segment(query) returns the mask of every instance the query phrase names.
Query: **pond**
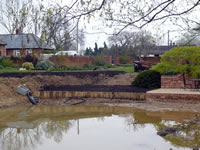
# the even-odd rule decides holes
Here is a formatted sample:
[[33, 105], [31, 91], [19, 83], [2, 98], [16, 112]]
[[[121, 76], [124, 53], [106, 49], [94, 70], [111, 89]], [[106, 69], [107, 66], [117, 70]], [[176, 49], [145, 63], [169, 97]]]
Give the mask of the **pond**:
[[158, 130], [163, 127], [167, 127], [182, 124], [184, 120], [188, 120], [192, 118], [197, 114], [190, 112], [150, 112], [133, 108], [123, 107], [97, 106], [75, 106], [71, 107], [61, 106], [34, 106], [32, 107], [18, 107], [0, 110], [0, 150], [77, 150], [134, 150], [132, 149], [139, 150], [185, 150], [192, 149], [195, 145], [199, 145], [200, 136], [188, 137], [189, 131], [178, 134], [174, 136], [164, 137], [157, 135]]

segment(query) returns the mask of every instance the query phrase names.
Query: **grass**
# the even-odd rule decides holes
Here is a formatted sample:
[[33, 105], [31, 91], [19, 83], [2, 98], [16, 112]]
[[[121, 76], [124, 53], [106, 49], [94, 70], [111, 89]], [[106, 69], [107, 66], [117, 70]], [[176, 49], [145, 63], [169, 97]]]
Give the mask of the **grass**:
[[0, 68], [0, 73], [5, 73], [18, 72], [22, 72], [26, 73], [31, 72], [84, 72], [93, 71], [91, 70], [62, 70], [58, 71], [58, 70], [53, 71], [41, 70], [22, 70], [24, 71], [19, 70], [19, 67], [3, 67], [5, 68]]
[[4, 73], [15, 72], [46, 72], [42, 70], [26, 70], [20, 71], [19, 68], [21, 67], [0, 67], [0, 73]]
[[6, 72], [20, 72], [18, 67], [0, 67], [0, 72], [3, 72], [1, 73]]
[[[0, 66], [0, 73], [18, 72], [49, 72], [49, 71], [41, 70], [28, 70], [20, 71], [19, 68], [21, 67], [4, 67]], [[106, 70], [108, 69], [110, 71], [123, 71], [129, 73], [133, 73], [134, 71], [134, 66], [132, 65], [117, 65], [115, 66], [111, 66], [114, 68], [107, 68]], [[84, 72], [93, 71], [93, 69], [89, 68], [85, 68], [81, 67], [81, 69], [77, 68], [77, 70], [72, 67], [70, 71], [70, 69], [65, 70], [65, 69], [51, 71], [52, 72], [81, 72], [79, 71]], [[101, 68], [100, 66], [99, 68]]]
[[122, 65], [124, 66], [119, 66], [115, 68], [109, 69], [112, 71], [123, 71], [129, 73], [133, 73], [134, 71], [134, 66], [132, 65]]

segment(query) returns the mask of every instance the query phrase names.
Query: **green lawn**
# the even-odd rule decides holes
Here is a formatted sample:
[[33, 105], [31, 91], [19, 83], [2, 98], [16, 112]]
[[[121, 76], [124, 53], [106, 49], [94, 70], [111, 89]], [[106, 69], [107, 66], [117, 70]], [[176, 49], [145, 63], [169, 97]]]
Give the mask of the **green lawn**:
[[109, 70], [116, 71], [123, 71], [129, 73], [133, 73], [134, 71], [134, 66], [132, 65], [122, 65], [124, 66], [120, 66], [115, 68], [113, 68]]
[[19, 72], [19, 68], [15, 67], [1, 67], [0, 70], [0, 72]]
[[0, 68], [0, 73], [5, 73], [14, 72], [46, 72], [44, 71], [40, 70], [42, 71], [38, 70], [28, 70], [20, 71], [19, 68], [20, 67], [3, 67], [5, 68]]
[[[12, 72], [47, 72], [44, 70], [28, 70], [20, 71], [19, 68], [20, 67], [0, 67], [0, 73]], [[130, 73], [133, 73], [134, 71], [134, 66], [132, 65], [121, 65], [117, 66], [114, 66], [114, 68], [110, 68], [105, 70], [116, 71], [122, 71]], [[56, 70], [51, 72], [82, 72], [93, 71], [93, 69], [88, 70], [87, 68], [83, 69], [80, 69], [79, 71], [78, 67], [76, 71], [76, 69], [68, 70]]]

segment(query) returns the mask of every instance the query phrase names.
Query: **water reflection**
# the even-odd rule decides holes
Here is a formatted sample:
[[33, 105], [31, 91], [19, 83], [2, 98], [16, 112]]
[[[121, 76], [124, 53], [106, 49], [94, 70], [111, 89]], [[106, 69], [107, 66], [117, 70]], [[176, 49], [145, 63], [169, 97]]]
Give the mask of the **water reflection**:
[[[10, 123], [7, 124], [12, 124], [12, 128], [7, 128], [1, 129], [0, 133], [1, 149], [4, 150], [13, 150], [20, 149], [18, 150], [27, 149], [34, 149], [38, 147], [36, 146], [42, 144], [43, 138], [44, 137], [48, 139], [52, 139], [56, 142], [59, 143], [67, 132], [73, 125], [73, 121], [63, 120], [36, 120], [38, 121], [33, 121], [29, 122], [30, 127], [29, 129], [27, 125], [25, 129], [23, 125], [28, 123], [26, 122], [19, 122], [21, 126], [21, 129], [18, 124], [17, 128], [14, 127], [15, 123], [16, 122]], [[32, 130], [32, 125], [34, 125], [34, 127]]]
[[[181, 124], [186, 119], [190, 119], [196, 115], [195, 113], [187, 112], [148, 112], [131, 108], [122, 107], [92, 106], [85, 106], [67, 107], [59, 106], [53, 107], [40, 106], [36, 107], [20, 107], [0, 110], [0, 149], [5, 150], [23, 149], [27, 150], [32, 149], [38, 149], [44, 146], [48, 140], [53, 141], [58, 144], [62, 145], [64, 139], [68, 138], [69, 141], [73, 139], [78, 141], [78, 138], [69, 131], [76, 130], [76, 134], [84, 135], [84, 139], [89, 138], [92, 142], [93, 137], [90, 137], [92, 131], [99, 133], [99, 136], [103, 136], [105, 139], [109, 131], [113, 131], [111, 137], [113, 139], [126, 133], [130, 143], [133, 144], [132, 137], [136, 134], [141, 135], [143, 134], [148, 136], [150, 131], [152, 136], [156, 137], [156, 140], [163, 140], [155, 133], [161, 128], [171, 126], [171, 121]], [[199, 144], [200, 137], [199, 136], [199, 129], [195, 130], [195, 137], [188, 139], [182, 137], [188, 137], [187, 134], [192, 134], [189, 127], [183, 130], [180, 134], [172, 137], [165, 137], [164, 140], [172, 142], [167, 146], [186, 148], [193, 148], [195, 144]], [[147, 142], [144, 142], [144, 136], [140, 139], [139, 144], [132, 145], [126, 149], [131, 149], [135, 147], [142, 149], [149, 149], [149, 146], [156, 147], [154, 144], [158, 142], [156, 141], [151, 144]], [[122, 126], [126, 128], [127, 131], [120, 130]], [[144, 129], [146, 133], [141, 132]], [[85, 126], [84, 130], [80, 129]], [[119, 134], [115, 132], [119, 130]], [[83, 139], [80, 139], [80, 144]], [[74, 144], [74, 141], [70, 142]], [[112, 143], [115, 145], [118, 143]]]

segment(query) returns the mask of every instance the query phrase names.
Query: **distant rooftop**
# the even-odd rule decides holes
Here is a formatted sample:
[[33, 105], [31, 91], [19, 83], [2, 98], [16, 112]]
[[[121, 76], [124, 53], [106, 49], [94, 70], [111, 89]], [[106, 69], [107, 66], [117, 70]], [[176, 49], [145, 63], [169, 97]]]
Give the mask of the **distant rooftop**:
[[12, 49], [37, 49], [52, 50], [53, 48], [49, 46], [44, 42], [42, 42], [42, 40], [35, 35], [33, 34], [28, 33], [30, 34], [0, 34], [0, 43], [3, 42], [5, 46], [6, 44], [6, 48], [7, 50]]
[[161, 55], [165, 53], [165, 52], [170, 50], [171, 49], [177, 45], [171, 45], [169, 46], [155, 46], [155, 49], [150, 50], [150, 53], [153, 54]]
[[4, 43], [4, 42], [0, 40], [0, 47], [2, 45], [6, 45], [6, 43]]
[[167, 46], [158, 46], [160, 45], [156, 46], [157, 45], [153, 46], [152, 46], [147, 49], [148, 50], [143, 50], [142, 53], [142, 55], [147, 55], [145, 54], [152, 55], [161, 55], [165, 53], [167, 51], [168, 51], [174, 47], [175, 47], [175, 45]]

